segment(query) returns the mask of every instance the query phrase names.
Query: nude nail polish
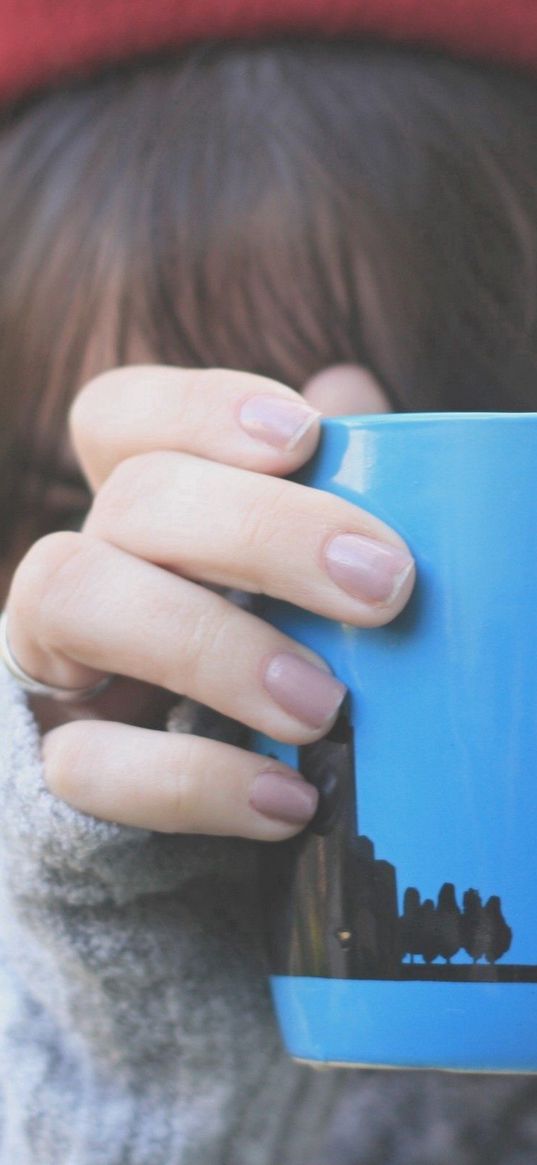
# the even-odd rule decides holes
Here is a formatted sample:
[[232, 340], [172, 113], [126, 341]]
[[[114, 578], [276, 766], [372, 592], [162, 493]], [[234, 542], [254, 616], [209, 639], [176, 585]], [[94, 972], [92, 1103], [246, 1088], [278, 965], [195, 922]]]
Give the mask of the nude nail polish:
[[327, 573], [343, 590], [366, 603], [379, 603], [386, 604], [393, 602], [413, 567], [413, 559], [409, 553], [391, 544], [359, 534], [344, 533], [332, 538], [325, 548], [324, 557]]
[[292, 451], [305, 435], [319, 416], [319, 412], [298, 401], [283, 399], [276, 397], [259, 395], [248, 399], [242, 404], [239, 414], [239, 422], [246, 432], [258, 440], [284, 451]]
[[346, 687], [328, 671], [314, 665], [302, 657], [288, 652], [273, 656], [265, 670], [263, 681], [266, 689], [283, 710], [309, 727], [318, 728], [329, 723], [336, 714], [346, 694]]
[[254, 779], [249, 800], [250, 806], [265, 816], [290, 824], [304, 825], [314, 816], [318, 801], [318, 793], [314, 786], [299, 778], [293, 778], [274, 772], [262, 772]]

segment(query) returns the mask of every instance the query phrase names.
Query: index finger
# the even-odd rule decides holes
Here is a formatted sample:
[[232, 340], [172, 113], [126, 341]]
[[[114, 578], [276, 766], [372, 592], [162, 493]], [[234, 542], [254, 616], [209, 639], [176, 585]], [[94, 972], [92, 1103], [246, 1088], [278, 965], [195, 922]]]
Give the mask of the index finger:
[[70, 412], [71, 437], [81, 465], [92, 487], [96, 490], [119, 462], [139, 453], [166, 450], [186, 452], [218, 462], [273, 475], [289, 475], [312, 456], [319, 438], [319, 411], [306, 404], [297, 392], [274, 380], [254, 374], [219, 369], [197, 370], [154, 365], [123, 367], [109, 371], [88, 382], [75, 399]]

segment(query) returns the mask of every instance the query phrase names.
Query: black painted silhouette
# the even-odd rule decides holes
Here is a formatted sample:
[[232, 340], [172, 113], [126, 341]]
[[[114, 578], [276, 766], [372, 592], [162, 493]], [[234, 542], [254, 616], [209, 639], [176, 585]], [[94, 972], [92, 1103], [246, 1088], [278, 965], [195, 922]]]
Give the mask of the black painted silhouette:
[[263, 873], [266, 899], [271, 905], [270, 915], [275, 924], [270, 927], [269, 942], [273, 967], [288, 968], [286, 973], [347, 978], [389, 977], [395, 975], [400, 961], [395, 870], [389, 863], [375, 860], [372, 841], [356, 834], [352, 730], [346, 717], [341, 717], [324, 740], [300, 749], [300, 770], [321, 792], [319, 808], [309, 831], [277, 847], [269, 847], [264, 852]]
[[419, 928], [421, 953], [426, 964], [432, 963], [440, 953], [439, 947], [437, 923], [435, 908], [434, 903], [431, 899], [426, 899], [421, 906], [419, 914]]
[[408, 954], [412, 964], [416, 955], [421, 955], [420, 921], [420, 895], [417, 889], [410, 887], [405, 890], [403, 902], [403, 913], [401, 917], [399, 930], [400, 938], [400, 950], [401, 958]]
[[485, 954], [485, 929], [483, 923], [483, 908], [480, 895], [475, 889], [465, 891], [463, 898], [462, 933], [463, 939], [463, 947], [475, 964]]
[[421, 904], [418, 890], [412, 886], [405, 891], [403, 903], [403, 913], [400, 920], [400, 947], [402, 960], [408, 955], [411, 963], [420, 955], [425, 963], [430, 964], [438, 957], [443, 957], [448, 965], [459, 951], [464, 950], [471, 958], [475, 965], [484, 956], [489, 964], [493, 964], [506, 953], [511, 944], [512, 932], [502, 915], [499, 896], [491, 896], [484, 908], [477, 890], [467, 890], [463, 897], [463, 911], [458, 907], [454, 883], [444, 883], [440, 890], [436, 907], [430, 898]]
[[485, 957], [489, 963], [493, 963], [504, 955], [511, 945], [512, 931], [503, 918], [499, 896], [494, 895], [490, 897], [485, 906], [484, 913], [487, 925], [486, 930]]
[[[496, 965], [511, 945], [512, 931], [503, 917], [499, 896], [491, 896], [484, 907], [477, 889], [465, 890], [460, 910], [454, 884], [446, 881], [439, 890], [436, 906], [431, 897], [422, 902], [417, 887], [407, 887], [403, 897], [403, 911], [399, 916], [395, 866], [376, 857], [372, 840], [358, 833], [355, 786], [353, 732], [345, 706], [332, 730], [323, 740], [299, 749], [299, 770], [319, 791], [319, 808], [308, 830], [287, 842], [263, 848], [262, 885], [267, 907], [269, 957], [274, 974], [363, 979], [434, 979], [462, 981], [537, 981], [537, 966]], [[450, 961], [464, 951], [472, 962]]]
[[461, 912], [457, 904], [455, 896], [455, 888], [453, 883], [444, 883], [439, 892], [436, 913], [436, 918], [438, 937], [439, 954], [449, 963], [452, 957], [457, 954], [461, 947]]

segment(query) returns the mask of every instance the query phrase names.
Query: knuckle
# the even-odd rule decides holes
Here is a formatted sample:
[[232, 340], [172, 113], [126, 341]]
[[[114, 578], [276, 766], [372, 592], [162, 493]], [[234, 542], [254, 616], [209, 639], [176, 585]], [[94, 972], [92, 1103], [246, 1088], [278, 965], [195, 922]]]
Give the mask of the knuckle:
[[163, 482], [170, 478], [170, 454], [167, 450], [135, 454], [122, 460], [115, 465], [96, 493], [84, 527], [85, 531], [104, 536], [108, 532], [117, 531], [119, 523], [123, 527], [131, 513], [138, 512], [141, 507], [146, 507], [149, 500], [162, 488]]
[[191, 397], [195, 399], [196, 393], [218, 390], [219, 384], [221, 377], [220, 370], [212, 368], [203, 368], [199, 369], [182, 369], [182, 384], [184, 391], [186, 397]]
[[10, 596], [20, 610], [26, 609], [28, 613], [35, 614], [55, 589], [54, 581], [68, 563], [79, 554], [82, 542], [82, 535], [71, 531], [58, 531], [47, 535], [34, 543], [17, 567], [13, 580]]
[[[197, 610], [194, 618], [183, 619], [180, 650], [180, 663], [170, 664], [170, 674], [163, 677], [164, 686], [169, 686], [171, 690], [176, 690], [187, 675], [191, 691], [201, 691], [204, 685], [204, 678], [208, 670], [214, 670], [214, 660], [229, 648], [223, 646], [222, 641], [224, 637], [224, 621], [218, 612], [219, 600], [208, 592], [205, 604]], [[174, 608], [170, 618], [170, 625], [177, 621], [177, 609]]]
[[209, 395], [217, 400], [226, 394], [233, 395], [238, 381], [247, 376], [249, 380], [251, 375], [212, 366], [198, 369], [182, 368], [182, 386], [186, 397], [191, 397], [194, 402], [198, 396]]
[[289, 522], [292, 516], [292, 502], [289, 490], [289, 483], [271, 478], [255, 493], [250, 496], [241, 524], [241, 537], [248, 547], [256, 553], [255, 561], [263, 561], [274, 545], [280, 543], [282, 530]]
[[74, 439], [80, 438], [84, 439], [89, 433], [90, 437], [99, 424], [103, 411], [109, 414], [110, 401], [118, 379], [124, 375], [124, 369], [110, 369], [93, 378], [81, 387], [75, 397], [69, 409], [68, 420], [70, 431]]
[[44, 582], [40, 605], [44, 624], [48, 627], [51, 646], [53, 641], [53, 634], [56, 627], [61, 628], [67, 615], [77, 605], [80, 588], [88, 568], [87, 557], [84, 553], [88, 543], [80, 534], [72, 544], [68, 553], [58, 557], [52, 565]]
[[181, 769], [173, 773], [162, 788], [161, 793], [163, 799], [162, 812], [163, 832], [171, 833], [180, 832], [186, 833], [195, 831], [196, 823], [200, 816], [198, 803], [199, 797], [196, 792], [195, 784], [191, 777], [189, 765], [189, 747], [184, 747], [184, 754], [181, 759]]
[[82, 626], [84, 621], [79, 613], [83, 610], [88, 577], [101, 562], [102, 543], [77, 533], [64, 531], [48, 535], [33, 546], [18, 569], [16, 582], [20, 577], [19, 589], [13, 589], [13, 602], [10, 606], [23, 625], [31, 628], [33, 641], [46, 652], [55, 648], [62, 649], [66, 625]]

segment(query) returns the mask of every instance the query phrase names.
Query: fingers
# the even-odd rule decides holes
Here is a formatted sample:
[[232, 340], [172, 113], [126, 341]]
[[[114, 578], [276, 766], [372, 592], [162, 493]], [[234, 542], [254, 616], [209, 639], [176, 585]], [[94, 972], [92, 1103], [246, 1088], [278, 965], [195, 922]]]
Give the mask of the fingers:
[[70, 413], [71, 435], [78, 457], [92, 487], [96, 490], [117, 463], [135, 454], [162, 449], [182, 450], [208, 459], [276, 475], [288, 475], [312, 455], [319, 437], [319, 413], [291, 389], [273, 380], [252, 374], [219, 369], [193, 370], [154, 366], [131, 366], [107, 372], [87, 384], [77, 396]]
[[109, 542], [133, 554], [195, 579], [283, 599], [319, 614], [361, 626], [378, 626], [394, 618], [408, 600], [414, 581], [413, 559], [401, 538], [377, 518], [341, 498], [289, 482], [178, 453], [164, 452], [134, 456], [117, 467], [99, 490], [83, 532]]
[[29, 674], [47, 683], [76, 688], [96, 681], [103, 672], [114, 672], [190, 697], [282, 741], [305, 743], [319, 738], [332, 724], [345, 692], [345, 686], [329, 674], [322, 660], [261, 620], [230, 604], [223, 597], [99, 540], [66, 532], [49, 536], [34, 545], [16, 573], [7, 608], [9, 641], [16, 659]]
[[302, 397], [308, 404], [328, 417], [363, 414], [381, 414], [391, 411], [390, 400], [383, 387], [369, 370], [362, 366], [354, 364], [338, 364], [324, 368], [311, 377], [302, 388]]
[[187, 736], [168, 734], [109, 722], [79, 721], [52, 730], [43, 739], [44, 776], [51, 791], [80, 811], [120, 824], [160, 831], [242, 837], [270, 841], [282, 840], [297, 833], [313, 817], [319, 795], [297, 772], [282, 764], [218, 742]]
[[[153, 367], [128, 367], [105, 374], [89, 384], [79, 396], [72, 413], [73, 435], [82, 461], [98, 493], [85, 530], [138, 556], [204, 582], [271, 594], [326, 616], [365, 626], [378, 626], [393, 619], [407, 602], [414, 582], [413, 562], [402, 540], [381, 522], [346, 502], [273, 478], [288, 473], [312, 453], [318, 437], [318, 418], [293, 391], [265, 378], [223, 370], [200, 371]], [[326, 372], [323, 381], [350, 377], [354, 391], [371, 396], [372, 387], [356, 369], [345, 367]]]

